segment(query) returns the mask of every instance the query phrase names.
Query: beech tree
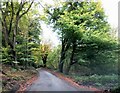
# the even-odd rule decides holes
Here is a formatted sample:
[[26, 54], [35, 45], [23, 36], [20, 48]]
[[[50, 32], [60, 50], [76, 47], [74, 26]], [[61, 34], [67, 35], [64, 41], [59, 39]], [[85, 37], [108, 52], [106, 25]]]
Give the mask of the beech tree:
[[[64, 60], [66, 57], [66, 52], [70, 49], [71, 49], [70, 60], [66, 73], [68, 73], [70, 69], [71, 66], [75, 63], [77, 63], [77, 60], [75, 56], [80, 52], [80, 49], [85, 48], [90, 48], [85, 46], [89, 46], [96, 47], [97, 49], [101, 48], [104, 49], [108, 48], [107, 46], [112, 43], [111, 42], [114, 40], [112, 40], [109, 34], [110, 27], [106, 19], [106, 17], [103, 9], [101, 5], [101, 2], [88, 2], [84, 1], [82, 2], [63, 2], [65, 3], [61, 4], [61, 7], [51, 8], [47, 11], [49, 14], [49, 22], [53, 23], [54, 25], [54, 27], [58, 33], [61, 39], [62, 45], [60, 62], [59, 63], [59, 71], [62, 72], [63, 72]], [[112, 41], [110, 42], [108, 41]]]
[[16, 41], [16, 37], [18, 33], [18, 25], [20, 20], [24, 15], [28, 13], [33, 3], [33, 0], [30, 2], [29, 2], [25, 0], [21, 0], [21, 2], [13, 2], [13, 0], [8, 1], [10, 0], [7, 1], [5, 2], [1, 2], [0, 5], [0, 9], [2, 16], [1, 23], [2, 21], [2, 31], [4, 38], [3, 38], [5, 42], [4, 44], [5, 46], [9, 45], [11, 50], [12, 57], [14, 62], [17, 62], [16, 45], [17, 43]]

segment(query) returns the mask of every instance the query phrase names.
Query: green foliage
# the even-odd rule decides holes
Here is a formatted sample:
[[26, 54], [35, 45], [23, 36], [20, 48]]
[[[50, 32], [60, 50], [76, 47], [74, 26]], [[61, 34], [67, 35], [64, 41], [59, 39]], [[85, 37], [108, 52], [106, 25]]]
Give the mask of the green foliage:
[[72, 75], [72, 77], [77, 81], [75, 82], [79, 82], [84, 85], [84, 84], [90, 86], [88, 85], [93, 86], [100, 88], [102, 88], [106, 89], [104, 88], [111, 89], [109, 88], [114, 89], [118, 87], [118, 78], [119, 76], [114, 74], [110, 75], [101, 75], [93, 74], [95, 75], [88, 76], [84, 76]]
[[58, 64], [60, 57], [60, 48], [61, 50], [60, 46], [59, 46], [55, 48], [49, 53], [48, 57], [48, 61], [47, 59], [48, 63], [48, 67], [54, 69], [58, 69]]
[[[84, 2], [66, 2], [62, 3], [60, 7], [50, 7], [52, 8], [48, 9], [48, 13], [51, 15], [48, 18], [50, 23], [53, 23], [55, 29], [61, 39], [62, 44], [62, 48], [61, 52], [65, 53], [65, 59], [61, 59], [65, 62], [65, 65], [73, 64], [75, 63], [69, 63], [74, 61], [81, 65], [88, 67], [95, 70], [97, 67], [101, 69], [107, 67], [107, 69], [112, 66], [113, 69], [114, 67], [114, 62], [116, 65], [116, 62], [117, 54], [113, 51], [116, 50], [117, 42], [111, 37], [110, 32], [110, 27], [106, 19], [108, 19], [107, 18], [102, 7], [101, 2], [88, 2], [82, 1]], [[77, 45], [74, 48], [74, 53], [72, 53], [73, 49], [73, 45], [74, 46]], [[106, 67], [108, 66], [105, 64], [111, 64], [111, 66]], [[63, 55], [61, 55], [61, 58], [64, 58]], [[70, 58], [73, 54], [73, 58], [72, 59]], [[110, 70], [106, 72], [106, 73], [111, 71]], [[102, 73], [102, 72], [103, 71], [99, 72]], [[67, 48], [65, 47], [68, 46]], [[107, 70], [102, 70], [105, 71]]]
[[[4, 15], [2, 15], [2, 23], [3, 21], [2, 27], [6, 29], [1, 29], [3, 30], [2, 41], [2, 54], [3, 56], [2, 61], [3, 63], [7, 63], [14, 64], [14, 62], [15, 62], [19, 62], [18, 65], [22, 65], [26, 67], [31, 66], [34, 64], [36, 64], [35, 62], [36, 60], [34, 58], [32, 48], [38, 48], [38, 47], [40, 44], [40, 40], [39, 36], [41, 31], [40, 20], [38, 16], [40, 16], [38, 10], [37, 12], [36, 8], [38, 4], [35, 3], [37, 2], [31, 2], [23, 1], [22, 3], [18, 2], [2, 2], [1, 5], [2, 9], [1, 7], [2, 14], [4, 11]], [[16, 59], [16, 61], [13, 59], [15, 57], [14, 54], [16, 54]], [[27, 10], [28, 8], [28, 12]], [[37, 16], [34, 16], [35, 15]], [[8, 34], [5, 34], [6, 33]]]
[[34, 61], [38, 66], [41, 65], [42, 65], [42, 60], [41, 55], [40, 46], [37, 48], [32, 48], [31, 51], [32, 49], [32, 54]]
[[11, 58], [12, 55], [10, 53], [10, 48], [8, 47], [4, 48], [6, 47], [2, 47], [2, 63], [8, 63], [8, 64], [12, 61]]
[[81, 53], [77, 55], [78, 57], [78, 64], [81, 65], [85, 66], [92, 69], [94, 71], [92, 71], [93, 73], [104, 74], [116, 73], [117, 75], [118, 71], [118, 67], [117, 69], [118, 61], [118, 53], [115, 52], [116, 48], [114, 51], [114, 49], [110, 50], [102, 50], [90, 49], [90, 47], [88, 48], [87, 49], [82, 51]]

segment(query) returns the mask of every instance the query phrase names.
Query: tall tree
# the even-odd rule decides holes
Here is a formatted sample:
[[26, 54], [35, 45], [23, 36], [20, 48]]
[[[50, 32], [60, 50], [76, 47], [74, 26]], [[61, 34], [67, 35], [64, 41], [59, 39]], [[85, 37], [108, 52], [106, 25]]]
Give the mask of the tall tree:
[[105, 47], [106, 46], [107, 48], [107, 43], [111, 40], [109, 36], [109, 31], [110, 27], [106, 19], [106, 17], [103, 9], [101, 6], [101, 2], [88, 2], [84, 1], [82, 2], [65, 2], [60, 6], [62, 7], [53, 8], [52, 7], [50, 11], [49, 9], [50, 18], [49, 16], [50, 23], [51, 21], [54, 25], [54, 28], [57, 29], [58, 33], [60, 33], [61, 41], [62, 43], [61, 56], [59, 64], [59, 71], [62, 72], [63, 72], [64, 60], [66, 56], [66, 53], [68, 49], [71, 49], [71, 54], [70, 61], [67, 72], [68, 73], [71, 66], [72, 65], [77, 62], [74, 57], [75, 57], [76, 52], [79, 52], [76, 50], [82, 47], [92, 45], [96, 47], [103, 47], [99, 44], [101, 44]]
[[17, 44], [16, 39], [16, 38], [18, 31], [18, 24], [20, 19], [26, 14], [27, 14], [31, 7], [33, 3], [33, 0], [30, 2], [29, 2], [25, 0], [21, 0], [21, 2], [13, 2], [13, 0], [9, 1], [9, 0], [5, 2], [1, 2], [0, 5], [0, 10], [2, 14], [2, 21], [1, 19], [2, 23], [2, 30], [4, 37], [5, 44], [6, 46], [9, 45], [11, 49], [11, 54], [12, 52], [13, 59], [16, 63], [17, 60], [16, 49], [16, 42]]

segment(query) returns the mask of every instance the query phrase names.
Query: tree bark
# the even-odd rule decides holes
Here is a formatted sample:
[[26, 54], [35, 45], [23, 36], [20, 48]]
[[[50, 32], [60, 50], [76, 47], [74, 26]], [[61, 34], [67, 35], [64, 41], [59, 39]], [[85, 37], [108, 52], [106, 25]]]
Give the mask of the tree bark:
[[63, 73], [63, 68], [65, 56], [65, 53], [62, 49], [61, 54], [59, 65], [59, 72]]
[[69, 74], [70, 69], [73, 64], [77, 62], [74, 60], [74, 56], [76, 48], [76, 42], [73, 42], [72, 51], [69, 64], [66, 70], [66, 73], [64, 74]]
[[68, 75], [71, 67], [71, 64], [69, 64], [66, 70], [65, 74]]
[[60, 59], [58, 67], [59, 67], [59, 72], [63, 73], [64, 61], [66, 52], [70, 46], [70, 44], [69, 44], [67, 39], [64, 39], [63, 38], [62, 43], [61, 55]]
[[[13, 35], [13, 53], [14, 61], [17, 61], [17, 57], [16, 50], [15, 51], [16, 47], [16, 34], [17, 30], [18, 22], [16, 22], [16, 23]], [[19, 20], [15, 20], [17, 21]]]
[[66, 40], [64, 39], [62, 39], [62, 44], [61, 55], [60, 60], [58, 66], [59, 72], [63, 73], [63, 68], [65, 56], [65, 48]]
[[48, 54], [46, 54], [42, 56], [43, 66], [44, 67], [46, 67], [47, 59]]

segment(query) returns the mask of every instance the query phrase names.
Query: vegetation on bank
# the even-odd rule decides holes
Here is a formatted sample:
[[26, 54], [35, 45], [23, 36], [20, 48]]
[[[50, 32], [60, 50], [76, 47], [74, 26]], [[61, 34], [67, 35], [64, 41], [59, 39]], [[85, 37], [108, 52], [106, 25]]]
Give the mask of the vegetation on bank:
[[14, 91], [20, 90], [18, 89], [22, 86], [20, 85], [24, 85], [27, 81], [33, 77], [36, 77], [37, 75], [37, 70], [34, 68], [30, 68], [25, 70], [18, 68], [20, 69], [12, 68], [8, 65], [2, 65], [2, 70], [3, 68], [5, 73], [1, 73], [2, 81], [2, 91], [11, 91], [9, 90]]
[[93, 74], [95, 75], [85, 76], [71, 75], [71, 77], [75, 79], [76, 82], [80, 85], [88, 86], [92, 86], [102, 90], [104, 90], [107, 89], [105, 90], [113, 89], [117, 88], [119, 83], [117, 82], [119, 82], [118, 77], [119, 76], [115, 74], [111, 75], [101, 75]]

